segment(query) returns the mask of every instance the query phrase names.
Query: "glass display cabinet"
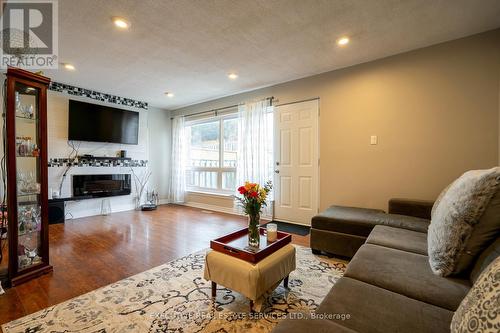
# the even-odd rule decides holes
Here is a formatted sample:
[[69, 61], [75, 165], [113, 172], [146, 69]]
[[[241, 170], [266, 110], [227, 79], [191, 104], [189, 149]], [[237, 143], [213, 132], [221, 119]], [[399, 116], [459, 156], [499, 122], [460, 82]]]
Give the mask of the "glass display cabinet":
[[20, 69], [9, 68], [7, 72], [6, 152], [7, 176], [8, 228], [9, 260], [9, 280], [12, 285], [19, 284], [39, 275], [53, 270], [49, 263], [48, 206], [47, 172], [47, 89], [51, 79]]

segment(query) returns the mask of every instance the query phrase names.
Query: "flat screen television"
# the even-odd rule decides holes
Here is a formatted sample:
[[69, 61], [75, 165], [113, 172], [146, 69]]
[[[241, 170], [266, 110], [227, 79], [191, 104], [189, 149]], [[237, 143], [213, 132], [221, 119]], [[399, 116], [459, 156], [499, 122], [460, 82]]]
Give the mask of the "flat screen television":
[[116, 108], [93, 104], [73, 100], [69, 100], [69, 107], [68, 140], [118, 143], [138, 145], [139, 113], [131, 111]]

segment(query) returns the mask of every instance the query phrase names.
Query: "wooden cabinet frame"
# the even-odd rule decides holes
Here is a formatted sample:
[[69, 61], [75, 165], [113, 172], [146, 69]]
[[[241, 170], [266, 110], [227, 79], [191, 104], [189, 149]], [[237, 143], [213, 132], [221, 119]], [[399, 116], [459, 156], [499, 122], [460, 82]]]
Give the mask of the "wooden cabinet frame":
[[[7, 188], [8, 218], [9, 274], [10, 283], [14, 286], [22, 283], [42, 274], [49, 272], [52, 268], [49, 263], [48, 204], [48, 193], [47, 130], [47, 89], [51, 79], [24, 70], [13, 68], [8, 68], [7, 75], [7, 86], [6, 139]], [[39, 203], [41, 210], [40, 251], [41, 262], [23, 270], [19, 271], [18, 252], [18, 197], [17, 184], [16, 135], [16, 101], [15, 95], [16, 83], [20, 83], [33, 88], [39, 89], [37, 116], [37, 138], [39, 153], [38, 170], [40, 186]]]

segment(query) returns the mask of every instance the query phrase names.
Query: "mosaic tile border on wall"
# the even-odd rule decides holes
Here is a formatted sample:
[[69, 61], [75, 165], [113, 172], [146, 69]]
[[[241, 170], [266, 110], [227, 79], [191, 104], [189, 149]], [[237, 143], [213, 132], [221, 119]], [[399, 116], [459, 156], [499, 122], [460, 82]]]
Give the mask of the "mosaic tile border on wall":
[[64, 93], [75, 96], [85, 97], [104, 102], [133, 107], [140, 109], [148, 110], [148, 103], [131, 99], [103, 93], [95, 91], [88, 89], [77, 87], [67, 84], [56, 82], [51, 82], [49, 86], [49, 90], [57, 92]]
[[105, 159], [81, 158], [77, 160], [71, 161], [67, 158], [50, 158], [48, 162], [48, 167], [63, 167], [67, 166], [80, 167], [146, 167], [149, 160], [142, 160], [120, 159], [113, 158]]

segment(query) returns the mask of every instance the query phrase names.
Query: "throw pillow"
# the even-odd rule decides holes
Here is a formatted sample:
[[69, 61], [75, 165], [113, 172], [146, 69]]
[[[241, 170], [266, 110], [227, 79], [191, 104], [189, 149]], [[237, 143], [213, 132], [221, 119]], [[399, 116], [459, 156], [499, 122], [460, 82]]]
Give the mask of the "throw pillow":
[[437, 208], [437, 207], [446, 193], [447, 191], [453, 183], [452, 183], [448, 185], [441, 191], [441, 192], [435, 201], [431, 210], [431, 222], [434, 217], [435, 212]]
[[499, 188], [489, 202], [487, 207], [472, 231], [471, 235], [465, 245], [461, 255], [456, 265], [455, 270], [457, 272], [464, 272], [469, 270], [477, 260], [479, 256], [491, 242], [493, 240], [500, 234], [500, 188]]
[[453, 316], [451, 324], [451, 333], [473, 332], [482, 333], [495, 333], [500, 332], [500, 257], [497, 257], [481, 274], [477, 281], [472, 287], [466, 296], [462, 301], [459, 307]]
[[470, 280], [474, 285], [478, 279], [481, 274], [496, 258], [500, 256], [500, 235], [495, 241], [484, 250], [475, 262], [470, 274]]
[[[481, 219], [492, 198], [497, 192], [500, 186], [500, 166], [486, 170], [478, 170], [468, 171], [452, 183], [441, 199], [435, 210], [428, 232], [428, 246], [429, 262], [432, 270], [436, 275], [446, 276], [462, 272], [470, 267], [472, 261], [488, 244], [493, 234], [492, 230], [497, 230], [500, 222], [498, 218], [499, 214], [492, 218], [488, 218], [481, 226], [479, 235], [474, 233], [474, 229]], [[467, 247], [469, 241], [473, 249]], [[470, 238], [474, 234], [474, 238]]]

